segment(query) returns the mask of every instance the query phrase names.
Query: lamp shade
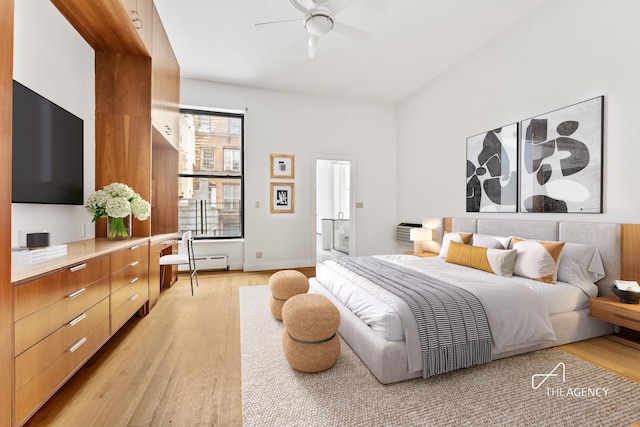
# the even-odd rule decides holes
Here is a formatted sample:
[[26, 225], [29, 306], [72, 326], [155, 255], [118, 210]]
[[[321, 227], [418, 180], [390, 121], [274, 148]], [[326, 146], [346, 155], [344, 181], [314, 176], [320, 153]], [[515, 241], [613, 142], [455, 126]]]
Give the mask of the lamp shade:
[[413, 241], [428, 241], [432, 240], [432, 231], [431, 229], [423, 228], [412, 228], [410, 231], [410, 240]]

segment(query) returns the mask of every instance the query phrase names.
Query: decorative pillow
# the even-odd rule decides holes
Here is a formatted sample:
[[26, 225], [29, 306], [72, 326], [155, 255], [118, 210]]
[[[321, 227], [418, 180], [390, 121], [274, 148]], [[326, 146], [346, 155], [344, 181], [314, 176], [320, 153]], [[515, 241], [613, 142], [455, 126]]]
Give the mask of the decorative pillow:
[[567, 242], [562, 251], [562, 255], [558, 270], [558, 280], [569, 283], [573, 283], [572, 279], [576, 277], [589, 277], [592, 282], [596, 282], [605, 276], [605, 271], [602, 260], [597, 247], [591, 245]]
[[497, 249], [507, 249], [510, 243], [511, 237], [502, 237], [480, 234], [473, 234], [472, 245], [474, 246]]
[[447, 233], [443, 238], [442, 246], [439, 255], [440, 258], [445, 258], [447, 254], [450, 242], [453, 241], [462, 244], [470, 244], [471, 240], [473, 236], [473, 233]]
[[445, 260], [447, 262], [461, 265], [489, 272], [500, 276], [509, 277], [513, 276], [513, 269], [517, 254], [516, 250], [495, 249], [461, 244], [451, 241], [449, 247]]
[[556, 283], [558, 267], [565, 242], [547, 242], [531, 240], [522, 240], [512, 236], [513, 249], [517, 249], [517, 255], [514, 267], [514, 274], [520, 276], [529, 278], [543, 282], [552, 284]]

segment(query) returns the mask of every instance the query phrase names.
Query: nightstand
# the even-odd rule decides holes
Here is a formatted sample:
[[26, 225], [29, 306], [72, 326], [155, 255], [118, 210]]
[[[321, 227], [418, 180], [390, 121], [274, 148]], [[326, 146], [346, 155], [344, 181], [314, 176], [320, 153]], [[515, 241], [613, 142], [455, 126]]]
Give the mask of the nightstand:
[[594, 317], [617, 325], [635, 330], [640, 332], [640, 304], [628, 304], [620, 302], [620, 298], [614, 295], [590, 299], [590, 314]]
[[411, 252], [404, 252], [404, 254], [416, 256], [421, 257], [434, 257], [439, 255], [438, 253], [428, 252], [417, 253]]

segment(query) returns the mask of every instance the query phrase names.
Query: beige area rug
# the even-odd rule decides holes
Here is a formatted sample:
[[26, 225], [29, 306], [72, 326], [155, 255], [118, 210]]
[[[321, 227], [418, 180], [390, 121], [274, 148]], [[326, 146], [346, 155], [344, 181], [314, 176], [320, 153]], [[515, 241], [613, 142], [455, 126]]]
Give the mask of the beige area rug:
[[[381, 385], [343, 340], [339, 360], [330, 370], [315, 374], [300, 373], [289, 367], [281, 348], [282, 323], [272, 318], [268, 307], [269, 289], [265, 286], [240, 288], [242, 366], [243, 426], [418, 426], [504, 425], [509, 426], [627, 426], [640, 420], [640, 385], [559, 350], [550, 349], [508, 358], [428, 379], [419, 379], [388, 385]], [[561, 374], [564, 362], [565, 382], [561, 376], [550, 377], [539, 386], [544, 376], [534, 376], [536, 390], [532, 385], [532, 376], [553, 372]]]

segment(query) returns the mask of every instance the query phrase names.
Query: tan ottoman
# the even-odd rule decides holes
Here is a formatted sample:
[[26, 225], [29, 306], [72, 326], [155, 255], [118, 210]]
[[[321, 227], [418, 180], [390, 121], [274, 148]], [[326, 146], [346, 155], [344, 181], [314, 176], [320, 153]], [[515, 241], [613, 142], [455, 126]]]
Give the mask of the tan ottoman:
[[284, 353], [292, 368], [304, 372], [320, 372], [333, 366], [339, 357], [340, 349], [340, 341], [337, 331], [340, 324], [340, 316], [337, 307], [325, 297], [317, 294], [301, 294], [292, 297], [285, 302], [282, 311], [284, 327], [282, 341]]
[[290, 298], [296, 295], [307, 293], [309, 288], [309, 282], [307, 277], [301, 272], [294, 270], [282, 270], [273, 274], [269, 280], [269, 285], [272, 296], [270, 299], [270, 309], [273, 316], [278, 320], [282, 320], [282, 308], [284, 303]]

